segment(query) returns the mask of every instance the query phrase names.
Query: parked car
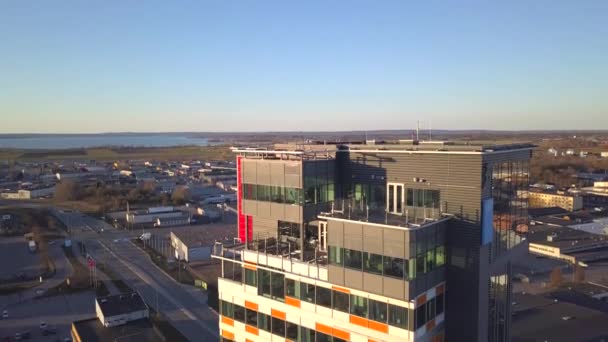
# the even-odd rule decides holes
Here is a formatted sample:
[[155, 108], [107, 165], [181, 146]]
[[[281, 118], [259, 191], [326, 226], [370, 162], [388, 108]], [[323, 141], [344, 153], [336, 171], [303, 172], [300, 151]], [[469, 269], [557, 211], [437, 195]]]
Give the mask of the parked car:
[[3, 310], [2, 314], [2, 318], [5, 319], [7, 319], [9, 316], [9, 314], [7, 310]]

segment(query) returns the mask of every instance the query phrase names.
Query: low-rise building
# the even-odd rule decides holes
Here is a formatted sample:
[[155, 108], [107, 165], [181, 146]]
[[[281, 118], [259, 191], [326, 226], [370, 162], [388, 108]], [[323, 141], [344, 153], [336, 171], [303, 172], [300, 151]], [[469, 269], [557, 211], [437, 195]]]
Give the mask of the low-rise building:
[[208, 260], [211, 258], [211, 253], [214, 242], [206, 241], [200, 238], [200, 235], [194, 232], [172, 231], [171, 234], [171, 245], [175, 252], [175, 258], [179, 260], [184, 260], [188, 262]]
[[155, 225], [160, 220], [167, 223], [170, 221], [180, 221], [185, 220], [189, 222], [190, 214], [179, 210], [177, 210], [173, 207], [156, 207], [145, 210], [140, 210], [130, 211], [126, 213], [126, 222], [130, 224], [143, 225]]
[[541, 192], [531, 191], [530, 192], [520, 193], [520, 195], [527, 195], [530, 209], [531, 208], [559, 207], [569, 211], [575, 211], [583, 208], [583, 200], [581, 196], [564, 193]]
[[149, 310], [142, 298], [136, 292], [126, 294], [96, 298], [96, 317], [81, 320], [73, 322], [71, 328], [71, 339], [75, 342], [94, 342], [117, 341], [139, 342], [186, 341], [183, 336], [166, 336], [156, 327], [154, 322], [149, 317]]
[[600, 156], [603, 158], [608, 158], [608, 151], [604, 152], [600, 152]]
[[134, 292], [127, 294], [123, 294], [96, 298], [96, 312], [98, 320], [106, 327], [112, 327], [126, 324], [129, 322], [150, 317], [148, 307], [138, 293]]
[[48, 188], [24, 189], [20, 189], [14, 192], [5, 192], [0, 195], [1, 198], [6, 199], [17, 199], [21, 200], [26, 199], [33, 199], [45, 197], [54, 195], [55, 187], [46, 187]]

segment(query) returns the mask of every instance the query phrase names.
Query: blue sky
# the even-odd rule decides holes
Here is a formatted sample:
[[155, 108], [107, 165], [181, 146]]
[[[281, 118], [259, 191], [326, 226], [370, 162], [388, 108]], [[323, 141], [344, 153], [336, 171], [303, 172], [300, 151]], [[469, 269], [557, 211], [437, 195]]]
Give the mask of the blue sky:
[[458, 129], [608, 129], [608, 1], [402, 1], [271, 1], [267, 0], [169, 1], [56, 1], [2, 0], [0, 10], [0, 132], [221, 131], [294, 130], [358, 130], [411, 128], [417, 120], [432, 122], [433, 128]]

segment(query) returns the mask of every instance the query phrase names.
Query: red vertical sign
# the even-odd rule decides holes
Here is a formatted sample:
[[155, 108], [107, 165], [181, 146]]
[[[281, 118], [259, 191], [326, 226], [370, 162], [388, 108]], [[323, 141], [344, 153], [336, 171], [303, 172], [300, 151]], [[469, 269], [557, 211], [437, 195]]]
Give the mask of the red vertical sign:
[[247, 242], [246, 231], [246, 220], [242, 210], [243, 191], [242, 176], [242, 156], [238, 155], [237, 158], [237, 201], [238, 223], [238, 238], [243, 242]]

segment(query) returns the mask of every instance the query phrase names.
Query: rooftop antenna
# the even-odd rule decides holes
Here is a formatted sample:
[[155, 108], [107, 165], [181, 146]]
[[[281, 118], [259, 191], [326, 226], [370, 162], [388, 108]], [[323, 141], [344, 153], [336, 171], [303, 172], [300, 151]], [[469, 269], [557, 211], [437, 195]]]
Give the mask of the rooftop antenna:
[[417, 120], [416, 136], [416, 141], [419, 141], [419, 136], [420, 122], [421, 121]]
[[432, 122], [433, 121], [429, 120], [429, 141], [432, 141]]

